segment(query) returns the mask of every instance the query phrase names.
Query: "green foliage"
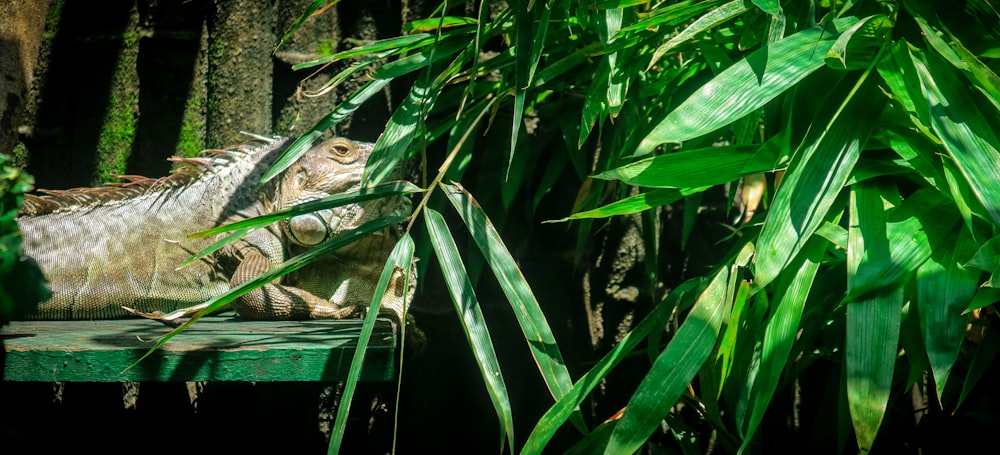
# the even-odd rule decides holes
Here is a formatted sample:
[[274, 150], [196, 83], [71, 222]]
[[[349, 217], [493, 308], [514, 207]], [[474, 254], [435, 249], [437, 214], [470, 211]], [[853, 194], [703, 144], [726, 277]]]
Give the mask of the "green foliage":
[[44, 284], [41, 272], [37, 264], [29, 258], [23, 257], [22, 248], [22, 238], [15, 218], [26, 193], [31, 190], [34, 182], [31, 176], [17, 168], [11, 166], [9, 157], [0, 153], [0, 324], [10, 320], [26, 308], [47, 299], [51, 294]]
[[[713, 1], [652, 2], [555, 0], [543, 2], [482, 3], [475, 18], [446, 2], [430, 17], [407, 25], [403, 36], [371, 43], [298, 66], [307, 67], [350, 58], [353, 64], [328, 82], [333, 86], [366, 70], [375, 78], [290, 148], [290, 159], [391, 80], [411, 74], [416, 82], [377, 142], [365, 175], [376, 184], [405, 159], [421, 157], [426, 182], [409, 224], [425, 223], [497, 413], [502, 442], [531, 454], [542, 451], [556, 430], [568, 419], [583, 433], [577, 450], [626, 454], [655, 443], [650, 438], [665, 421], [671, 432], [695, 438], [679, 440], [676, 449], [698, 452], [714, 436], [722, 452], [760, 452], [762, 425], [785, 418], [771, 406], [777, 394], [819, 362], [832, 365], [843, 380], [825, 424], [842, 450], [850, 443], [863, 453], [877, 447], [890, 403], [927, 370], [934, 399], [946, 412], [956, 412], [1000, 347], [992, 336], [978, 344], [966, 340], [967, 312], [992, 306], [998, 298], [993, 279], [1000, 267], [1000, 143], [993, 126], [1000, 124], [1000, 80], [994, 71], [1000, 15], [984, 0], [971, 0], [963, 11], [924, 0], [839, 2]], [[572, 220], [583, 245], [593, 224], [585, 220], [641, 212], [649, 229], [658, 226], [653, 209], [725, 185], [762, 186], [766, 206], [746, 221], [734, 223], [729, 256], [709, 273], [673, 289], [613, 350], [573, 383], [541, 307], [491, 219], [506, 219], [514, 194], [525, 192], [533, 210], [557, 178], [567, 175], [581, 182]], [[500, 370], [462, 258], [449, 233], [465, 231], [479, 248], [486, 269], [500, 282], [554, 403], [539, 422], [514, 422]], [[676, 310], [680, 329], [650, 356], [652, 361], [619, 420], [589, 427], [576, 410], [584, 397], [645, 339], [658, 340], [666, 317]], [[475, 161], [501, 170], [478, 174], [475, 188], [501, 188], [484, 207], [459, 182]], [[681, 398], [704, 412], [695, 420], [672, 409]], [[534, 426], [528, 441], [513, 441], [513, 424]], [[448, 202], [465, 225], [449, 224], [438, 210]], [[471, 138], [496, 129], [505, 140], [471, 142]], [[562, 140], [540, 137], [529, 125], [542, 125]], [[433, 147], [447, 151], [440, 162], [427, 162]], [[639, 193], [621, 199], [630, 185]], [[964, 30], [970, 20], [981, 33]]]

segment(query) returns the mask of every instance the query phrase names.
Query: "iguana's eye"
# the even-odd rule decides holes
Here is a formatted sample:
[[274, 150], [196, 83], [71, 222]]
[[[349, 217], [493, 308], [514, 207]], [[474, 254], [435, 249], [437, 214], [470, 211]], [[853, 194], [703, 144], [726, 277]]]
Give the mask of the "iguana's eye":
[[347, 164], [352, 163], [358, 159], [359, 153], [357, 145], [350, 141], [338, 138], [330, 141], [328, 147], [333, 158], [339, 162]]

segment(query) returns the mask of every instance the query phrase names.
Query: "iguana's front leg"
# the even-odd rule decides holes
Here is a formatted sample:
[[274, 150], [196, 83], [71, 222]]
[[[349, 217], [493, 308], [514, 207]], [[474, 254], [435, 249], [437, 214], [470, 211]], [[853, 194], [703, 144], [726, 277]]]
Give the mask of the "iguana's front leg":
[[[239, 315], [244, 318], [258, 320], [291, 320], [333, 318], [344, 318], [356, 314], [357, 307], [339, 307], [336, 303], [316, 296], [305, 290], [290, 286], [280, 285], [280, 279], [252, 290], [234, 301], [232, 305]], [[231, 286], [235, 287], [252, 279], [271, 268], [272, 264], [264, 255], [256, 251], [250, 251], [245, 253], [231, 280]]]

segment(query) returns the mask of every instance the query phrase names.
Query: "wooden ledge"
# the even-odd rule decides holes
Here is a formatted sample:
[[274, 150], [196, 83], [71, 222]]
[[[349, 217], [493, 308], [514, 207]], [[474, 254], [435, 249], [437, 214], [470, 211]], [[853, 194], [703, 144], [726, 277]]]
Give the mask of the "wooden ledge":
[[[167, 381], [334, 381], [346, 379], [362, 324], [361, 320], [267, 321], [242, 321], [224, 317], [206, 317], [170, 340], [156, 352], [128, 371], [121, 373], [152, 346], [151, 340], [168, 332], [168, 328], [155, 322], [141, 319], [92, 321], [15, 321], [0, 329], [0, 343], [3, 347], [3, 381], [80, 382]], [[377, 319], [361, 375], [361, 381], [389, 381], [393, 379], [396, 336], [388, 319]]]

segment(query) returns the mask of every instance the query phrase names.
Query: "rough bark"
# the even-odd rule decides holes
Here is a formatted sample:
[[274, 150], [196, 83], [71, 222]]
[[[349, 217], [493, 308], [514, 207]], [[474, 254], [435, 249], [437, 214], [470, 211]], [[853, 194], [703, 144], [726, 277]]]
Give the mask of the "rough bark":
[[248, 0], [226, 1], [221, 0], [214, 3], [215, 10], [209, 17], [208, 71], [207, 143], [210, 148], [223, 147], [245, 140], [240, 131], [266, 134], [271, 128], [271, 110], [261, 107], [269, 105], [272, 98], [273, 68], [270, 54], [277, 43], [275, 33], [275, 4], [269, 1]]
[[33, 82], [36, 61], [42, 38], [42, 32], [48, 7], [48, 1], [14, 0], [0, 3], [0, 31], [0, 98], [0, 153], [9, 154], [12, 150], [17, 139], [17, 130], [21, 123], [25, 108], [28, 89]]

